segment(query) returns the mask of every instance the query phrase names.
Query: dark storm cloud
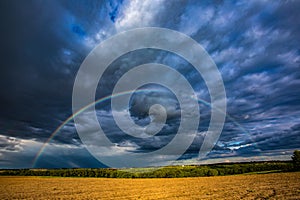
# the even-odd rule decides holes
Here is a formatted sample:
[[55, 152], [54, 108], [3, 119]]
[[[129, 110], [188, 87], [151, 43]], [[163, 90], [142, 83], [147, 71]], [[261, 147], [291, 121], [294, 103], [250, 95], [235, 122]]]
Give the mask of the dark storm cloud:
[[[251, 143], [252, 141], [255, 145], [259, 146], [260, 150], [267, 150], [280, 149], [284, 149], [297, 148], [299, 144], [300, 140], [299, 136], [300, 132], [300, 124], [295, 124], [297, 125], [294, 125], [290, 128], [279, 131], [274, 130], [274, 131], [270, 133], [266, 133], [258, 132], [260, 133], [253, 134]], [[243, 142], [246, 143], [250, 141], [248, 141]]]
[[[2, 48], [1, 57], [3, 67], [1, 67], [1, 112], [1, 134], [29, 139], [31, 138], [45, 141], [49, 134], [71, 114], [71, 97], [74, 78], [78, 68], [90, 49], [85, 43], [87, 39], [88, 34], [92, 32], [93, 24], [86, 24], [91, 21], [97, 11], [101, 11], [101, 7], [102, 3], [84, 2], [71, 3], [68, 1], [29, 1], [25, 2], [13, 1], [2, 1], [1, 21], [3, 21], [3, 28], [1, 40]], [[68, 131], [65, 137], [63, 133], [55, 139], [66, 141], [73, 141], [68, 139], [71, 135]], [[93, 11], [85, 9], [88, 7], [93, 8]], [[73, 137], [77, 138], [73, 129]], [[83, 16], [76, 16], [79, 12]], [[82, 14], [82, 10], [87, 11]]]
[[[49, 1], [41, 2], [30, 1], [26, 2], [7, 1], [2, 3], [8, 8], [3, 10], [5, 13], [5, 18], [0, 18], [8, 23], [4, 25], [4, 36], [0, 39], [4, 41], [3, 49], [6, 49], [2, 61], [1, 73], [3, 77], [1, 86], [1, 117], [11, 120], [5, 123], [5, 129], [12, 129], [12, 132], [17, 131], [14, 127], [23, 124], [25, 130], [30, 131], [29, 126], [45, 129], [46, 132], [48, 128], [53, 129], [51, 124], [55, 123], [56, 116], [60, 110], [66, 113], [68, 105], [68, 94], [72, 86], [72, 77], [75, 74], [64, 74], [65, 67], [66, 68], [75, 66], [67, 66], [60, 62], [60, 70], [57, 64], [58, 54], [61, 49], [67, 43], [55, 32], [62, 28], [61, 18], [63, 18], [62, 9], [56, 4]], [[30, 132], [31, 137], [47, 137], [47, 133], [35, 133], [35, 131]], [[4, 129], [2, 134], [6, 134]], [[22, 137], [22, 133], [17, 136]]]
[[[215, 1], [209, 2], [189, 1], [45, 1], [0, 1], [1, 40], [0, 99], [0, 126], [1, 166], [21, 167], [30, 165], [25, 163], [32, 158], [39, 149], [37, 143], [30, 149], [31, 142], [44, 142], [58, 126], [64, 122], [72, 113], [71, 107], [73, 82], [80, 64], [93, 47], [115, 33], [137, 27], [154, 26], [169, 28], [188, 34], [205, 48], [217, 64], [223, 78], [227, 95], [228, 115], [220, 140], [207, 158], [238, 157], [248, 157], [262, 155], [275, 156], [299, 147], [300, 85], [300, 19], [300, 3], [296, 1], [265, 2], [261, 1]], [[145, 50], [130, 53], [115, 61], [105, 73], [99, 84], [96, 97], [100, 98], [110, 94], [117, 80], [133, 66], [149, 62], [157, 62], [172, 66], [187, 77], [200, 98], [206, 101], [210, 101], [209, 93], [202, 79], [187, 63], [177, 56], [153, 50]], [[111, 140], [121, 146], [134, 145], [137, 152], [153, 151], [165, 145], [175, 136], [179, 123], [178, 107], [174, 109], [174, 113], [161, 135], [144, 140], [127, 136], [117, 127], [109, 111], [109, 101], [96, 105], [98, 118]], [[72, 120], [53, 138], [51, 150], [39, 164], [43, 166], [96, 166], [97, 161], [93, 160], [84, 150], [69, 150], [65, 146], [64, 155], [53, 156], [56, 151], [52, 149], [57, 145], [63, 149], [64, 145], [70, 145], [80, 149], [81, 145]], [[181, 159], [196, 158], [210, 120], [210, 107], [201, 103], [201, 120], [198, 135]], [[142, 95], [132, 101], [132, 118], [139, 124], [149, 123], [147, 112], [142, 105], [145, 101], [150, 104], [158, 101], [154, 92], [152, 96]], [[159, 101], [173, 108], [177, 101], [168, 95], [159, 95]], [[94, 130], [92, 124], [88, 130]], [[22, 152], [19, 156], [13, 152]], [[76, 160], [76, 151], [80, 155]]]

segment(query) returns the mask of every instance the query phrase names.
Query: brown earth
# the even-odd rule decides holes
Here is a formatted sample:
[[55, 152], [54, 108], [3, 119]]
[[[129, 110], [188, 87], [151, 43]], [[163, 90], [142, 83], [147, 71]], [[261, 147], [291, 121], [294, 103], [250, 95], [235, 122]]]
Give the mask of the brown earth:
[[281, 173], [253, 175], [244, 175], [209, 177], [191, 178], [149, 179], [116, 179], [94, 178], [73, 178], [39, 177], [0, 177], [0, 199], [300, 199], [300, 171], [293, 173]]

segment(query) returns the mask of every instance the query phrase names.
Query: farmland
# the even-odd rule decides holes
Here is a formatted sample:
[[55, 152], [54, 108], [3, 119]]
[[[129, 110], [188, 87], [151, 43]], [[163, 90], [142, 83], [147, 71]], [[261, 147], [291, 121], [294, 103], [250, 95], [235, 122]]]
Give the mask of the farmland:
[[26, 177], [16, 176], [4, 176], [0, 177], [0, 199], [242, 199], [300, 199], [300, 172], [290, 172], [288, 173], [281, 173], [242, 175], [204, 177], [184, 178], [157, 178], [147, 179], [99, 178], [47, 177], [40, 177], [30, 176]]

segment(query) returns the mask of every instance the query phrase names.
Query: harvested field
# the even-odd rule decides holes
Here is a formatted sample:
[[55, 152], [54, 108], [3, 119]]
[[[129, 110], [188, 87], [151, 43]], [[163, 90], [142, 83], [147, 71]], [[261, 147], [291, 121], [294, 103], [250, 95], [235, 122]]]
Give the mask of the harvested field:
[[280, 173], [268, 174], [246, 175], [225, 176], [211, 177], [189, 178], [153, 179], [116, 179], [94, 178], [68, 178], [46, 177], [0, 177], [0, 199], [242, 199], [300, 199], [300, 171], [293, 173]]

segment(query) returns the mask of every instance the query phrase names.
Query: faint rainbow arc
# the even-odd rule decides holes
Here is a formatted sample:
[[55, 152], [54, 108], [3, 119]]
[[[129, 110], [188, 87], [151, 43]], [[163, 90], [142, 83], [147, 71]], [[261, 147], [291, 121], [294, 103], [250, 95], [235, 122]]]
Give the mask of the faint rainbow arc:
[[34, 168], [40, 156], [43, 152], [48, 143], [52, 140], [55, 135], [67, 124], [77, 116], [83, 112], [87, 109], [93, 106], [110, 99], [113, 98], [121, 96], [135, 92], [135, 93], [140, 92], [147, 92], [151, 91], [151, 92], [155, 91], [159, 91], [161, 90], [156, 90], [150, 89], [152, 90], [146, 89], [140, 89], [136, 90], [131, 90], [118, 93], [117, 93], [113, 95], [109, 95], [99, 99], [83, 107], [77, 111], [73, 114], [68, 117], [61, 125], [57, 127], [54, 131], [45, 142], [40, 149], [33, 160], [32, 165], [33, 169]]
[[[34, 158], [32, 164], [32, 168], [34, 168], [39, 158], [43, 152], [47, 145], [62, 128], [77, 116], [83, 112], [87, 109], [93, 106], [110, 99], [113, 98], [121, 96], [135, 92], [135, 93], [140, 92], [145, 92], [162, 91], [160, 90], [156, 90], [150, 89], [152, 90], [146, 89], [141, 89], [137, 90], [132, 90], [126, 91], [119, 93], [117, 93], [113, 95], [109, 95], [99, 99], [83, 107], [77, 111], [73, 114], [68, 117], [61, 125], [57, 127], [47, 140], [45, 142], [40, 149]], [[245, 133], [249, 134], [249, 132], [245, 129], [233, 118], [228, 114], [226, 113], [222, 113], [227, 115], [225, 116], [231, 121]], [[202, 99], [197, 98], [198, 102], [200, 102], [209, 107], [211, 107], [211, 104], [208, 102]], [[217, 109], [219, 112], [223, 112], [221, 110]]]

